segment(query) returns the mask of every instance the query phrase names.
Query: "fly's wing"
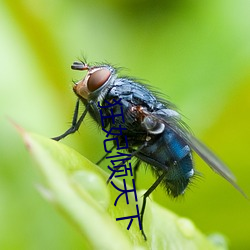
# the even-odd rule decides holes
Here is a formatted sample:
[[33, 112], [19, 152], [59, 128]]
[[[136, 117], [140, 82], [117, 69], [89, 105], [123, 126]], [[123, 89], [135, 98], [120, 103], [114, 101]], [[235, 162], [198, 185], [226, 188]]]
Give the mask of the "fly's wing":
[[241, 194], [247, 198], [248, 198], [241, 188], [237, 185], [235, 176], [233, 174], [225, 164], [209, 149], [201, 142], [196, 138], [190, 134], [186, 134], [185, 136], [181, 136], [194, 151], [210, 166], [213, 170], [224, 178], [236, 188]]
[[[151, 115], [153, 115], [155, 119], [158, 119], [158, 121], [163, 123], [166, 127], [168, 127], [172, 130], [183, 140], [211, 167], [214, 171], [220, 175], [235, 187], [241, 194], [247, 198], [248, 198], [241, 188], [237, 185], [235, 176], [233, 174], [223, 162], [209, 149], [201, 142], [191, 134], [182, 122], [179, 117], [174, 115], [172, 117], [171, 115], [163, 116], [162, 113], [160, 114], [155, 113]], [[167, 111], [167, 114], [169, 114], [169, 111]]]

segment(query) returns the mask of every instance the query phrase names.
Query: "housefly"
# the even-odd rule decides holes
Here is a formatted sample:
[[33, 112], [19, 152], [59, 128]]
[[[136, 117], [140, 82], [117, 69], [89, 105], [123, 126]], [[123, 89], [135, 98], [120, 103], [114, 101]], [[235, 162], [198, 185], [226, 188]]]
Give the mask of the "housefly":
[[[192, 157], [192, 151], [196, 152], [211, 168], [234, 186], [239, 191], [244, 195], [244, 193], [236, 183], [235, 177], [222, 161], [216, 156], [202, 143], [191, 134], [182, 120], [174, 105], [167, 101], [160, 98], [145, 85], [131, 78], [125, 77], [119, 77], [115, 68], [108, 64], [97, 65], [91, 66], [84, 62], [74, 62], [71, 68], [74, 70], [82, 70], [87, 72], [86, 76], [74, 85], [73, 90], [78, 98], [76, 104], [71, 127], [63, 134], [52, 139], [57, 141], [78, 130], [88, 112], [97, 124], [101, 125], [98, 103], [104, 105], [105, 101], [111, 102], [120, 100], [124, 111], [125, 128], [124, 133], [126, 134], [128, 143], [128, 152], [137, 159], [134, 171], [143, 163], [150, 165], [152, 170], [157, 177], [156, 181], [153, 184], [144, 194], [140, 216], [142, 225], [147, 198], [159, 184], [163, 185], [170, 196], [175, 197], [183, 194], [195, 173], [194, 164]], [[103, 128], [110, 128], [113, 122], [114, 127], [118, 127], [121, 122], [119, 117], [114, 121], [108, 118]], [[84, 104], [85, 108], [84, 112], [78, 117], [80, 101]], [[111, 115], [111, 110], [108, 108], [104, 111], [106, 116]], [[112, 112], [116, 113], [120, 112], [114, 106]], [[118, 145], [124, 146], [125, 142], [121, 140]], [[146, 237], [142, 229], [143, 236]]]

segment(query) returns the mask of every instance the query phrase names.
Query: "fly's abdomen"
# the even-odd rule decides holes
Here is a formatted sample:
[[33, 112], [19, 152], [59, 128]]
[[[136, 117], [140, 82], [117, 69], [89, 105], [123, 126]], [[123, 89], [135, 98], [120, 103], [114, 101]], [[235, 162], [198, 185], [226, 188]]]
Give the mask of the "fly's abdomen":
[[167, 172], [166, 177], [164, 181], [165, 186], [169, 194], [175, 197], [181, 194], [183, 194], [190, 181], [190, 179], [194, 173], [193, 166], [193, 162], [190, 147], [173, 132], [166, 129], [164, 133], [165, 140], [167, 141], [167, 151], [170, 156], [170, 160], [167, 164], [168, 169]]
[[192, 158], [191, 154], [188, 154], [188, 155], [178, 162], [176, 162], [170, 166], [166, 175], [166, 177], [163, 181], [163, 185], [164, 185], [169, 195], [176, 197], [184, 193], [185, 190], [190, 182], [190, 178], [192, 177], [194, 173], [193, 166]]
[[142, 150], [143, 154], [137, 157], [148, 163], [151, 164], [156, 175], [160, 175], [165, 173], [165, 177], [163, 180], [163, 184], [170, 195], [175, 197], [183, 193], [190, 181], [190, 179], [194, 174], [192, 157], [190, 147], [182, 140], [171, 130], [165, 128], [164, 132], [153, 139], [152, 140], [154, 141]]

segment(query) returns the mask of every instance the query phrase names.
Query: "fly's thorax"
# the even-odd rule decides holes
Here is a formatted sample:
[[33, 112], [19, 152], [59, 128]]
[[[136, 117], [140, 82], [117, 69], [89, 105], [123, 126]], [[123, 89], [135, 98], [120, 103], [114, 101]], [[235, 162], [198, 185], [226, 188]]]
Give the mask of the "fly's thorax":
[[86, 75], [83, 79], [76, 83], [73, 89], [75, 93], [81, 99], [102, 101], [105, 96], [108, 90], [108, 88], [115, 80], [117, 76], [114, 68], [108, 65], [104, 65], [102, 66], [90, 67], [86, 66], [81, 70], [88, 70], [87, 74]]

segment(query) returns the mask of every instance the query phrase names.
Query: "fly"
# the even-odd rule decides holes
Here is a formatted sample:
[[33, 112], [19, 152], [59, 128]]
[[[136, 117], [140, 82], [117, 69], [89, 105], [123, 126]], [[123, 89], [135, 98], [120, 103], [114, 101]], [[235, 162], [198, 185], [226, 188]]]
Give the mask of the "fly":
[[[104, 105], [106, 101], [110, 102], [120, 100], [123, 107], [125, 132], [129, 143], [128, 152], [138, 160], [134, 168], [135, 173], [139, 166], [143, 163], [150, 165], [157, 178], [153, 185], [144, 193], [140, 216], [143, 227], [143, 219], [147, 198], [159, 184], [163, 185], [170, 196], [176, 197], [184, 193], [195, 173], [194, 164], [192, 157], [192, 151], [196, 152], [211, 168], [229, 182], [240, 192], [246, 197], [244, 193], [236, 183], [236, 179], [232, 173], [220, 159], [202, 143], [191, 134], [182, 120], [174, 105], [168, 101], [158, 98], [156, 94], [149, 90], [147, 86], [128, 77], [119, 77], [115, 68], [107, 64], [90, 66], [84, 62], [74, 62], [71, 67], [74, 70], [80, 70], [87, 71], [86, 76], [74, 85], [73, 90], [78, 98], [76, 104], [71, 127], [63, 134], [52, 139], [58, 141], [78, 130], [88, 112], [97, 124], [101, 125], [98, 103]], [[85, 108], [84, 112], [78, 118], [80, 102], [84, 104]], [[107, 120], [103, 127], [109, 129], [112, 124], [111, 119]], [[118, 117], [113, 124], [117, 128], [121, 122]], [[112, 113], [107, 107], [105, 115], [107, 116]], [[119, 145], [124, 146], [125, 142], [120, 140]], [[142, 234], [146, 240], [146, 237], [142, 226]], [[114, 113], [119, 112], [114, 108]]]

